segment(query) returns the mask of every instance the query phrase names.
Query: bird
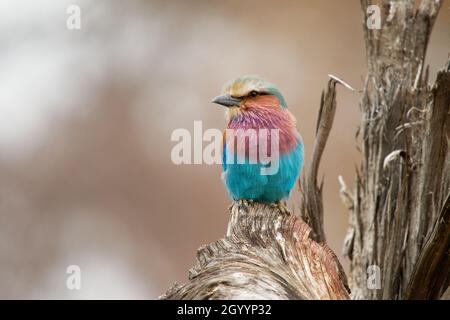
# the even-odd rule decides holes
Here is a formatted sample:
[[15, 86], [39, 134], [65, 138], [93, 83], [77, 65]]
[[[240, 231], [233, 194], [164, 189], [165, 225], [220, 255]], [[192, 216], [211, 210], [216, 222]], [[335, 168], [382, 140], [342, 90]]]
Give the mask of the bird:
[[[292, 113], [288, 110], [286, 101], [278, 87], [256, 75], [244, 75], [226, 83], [223, 87], [221, 94], [213, 99], [212, 102], [226, 107], [226, 117], [228, 124], [223, 134], [222, 159], [223, 172], [222, 177], [232, 200], [248, 200], [263, 203], [274, 203], [284, 206], [283, 202], [289, 198], [304, 165], [304, 147], [302, 138], [296, 127], [296, 120]], [[266, 149], [268, 157], [272, 156], [270, 147], [276, 145], [275, 137], [278, 141], [277, 159], [271, 159], [270, 163], [260, 154]], [[276, 170], [268, 173], [263, 173], [264, 168], [271, 166], [273, 161], [277, 161]], [[268, 132], [266, 146], [259, 133], [263, 132]], [[239, 146], [239, 139], [245, 142], [244, 148]], [[256, 159], [251, 158], [252, 147], [255, 152]], [[250, 132], [257, 133], [256, 137], [246, 133]]]

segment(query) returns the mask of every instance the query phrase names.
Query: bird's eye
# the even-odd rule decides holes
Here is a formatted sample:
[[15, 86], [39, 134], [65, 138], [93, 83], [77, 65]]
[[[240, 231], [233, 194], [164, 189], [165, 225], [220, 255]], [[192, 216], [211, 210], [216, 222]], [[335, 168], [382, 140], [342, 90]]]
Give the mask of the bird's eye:
[[250, 94], [250, 96], [255, 97], [259, 94], [258, 93], [257, 91], [251, 91]]

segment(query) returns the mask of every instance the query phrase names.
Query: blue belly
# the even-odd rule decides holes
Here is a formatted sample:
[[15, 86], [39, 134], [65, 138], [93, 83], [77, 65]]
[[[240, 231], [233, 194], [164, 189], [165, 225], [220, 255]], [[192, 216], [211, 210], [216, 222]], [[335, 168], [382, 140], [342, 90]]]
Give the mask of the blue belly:
[[262, 175], [261, 172], [262, 167], [267, 167], [267, 165], [259, 164], [251, 164], [247, 163], [241, 164], [224, 164], [224, 175], [225, 183], [231, 198], [235, 200], [245, 199], [249, 199], [261, 202], [269, 203], [278, 201], [289, 198], [291, 192], [297, 181], [304, 163], [303, 144], [300, 142], [293, 151], [287, 154], [280, 156], [279, 168], [277, 173], [272, 175]]

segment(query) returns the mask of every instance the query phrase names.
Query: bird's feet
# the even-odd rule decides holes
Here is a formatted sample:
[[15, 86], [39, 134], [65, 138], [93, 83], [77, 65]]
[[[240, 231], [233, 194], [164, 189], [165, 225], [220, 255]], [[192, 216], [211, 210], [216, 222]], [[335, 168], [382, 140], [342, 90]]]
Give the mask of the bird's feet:
[[235, 201], [240, 205], [238, 206], [245, 206], [247, 207], [253, 203], [254, 201], [250, 199], [240, 199], [238, 200]]
[[281, 213], [288, 214], [290, 213], [290, 211], [287, 206], [285, 202], [283, 201], [278, 201], [274, 203], [274, 207], [280, 211]]
[[[277, 201], [277, 202], [266, 204], [268, 203], [260, 203], [268, 205], [274, 209], [279, 211], [284, 214], [290, 214], [290, 210], [289, 210], [285, 201]], [[255, 203], [259, 203], [258, 202], [250, 199], [238, 199], [240, 200], [235, 200], [235, 204], [236, 203], [241, 207], [248, 207]]]

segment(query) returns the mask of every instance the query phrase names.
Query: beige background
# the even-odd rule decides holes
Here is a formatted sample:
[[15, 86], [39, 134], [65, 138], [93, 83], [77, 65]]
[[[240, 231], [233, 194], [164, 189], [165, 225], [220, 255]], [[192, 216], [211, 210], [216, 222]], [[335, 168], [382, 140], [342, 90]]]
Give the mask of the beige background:
[[[194, 264], [196, 248], [224, 236], [228, 219], [227, 208], [230, 202], [220, 179], [221, 165], [174, 165], [170, 159], [172, 130], [179, 128], [193, 129], [193, 120], [202, 120], [205, 128], [225, 128], [224, 109], [210, 103], [225, 81], [246, 73], [256, 73], [277, 84], [283, 93], [303, 135], [308, 163], [312, 146], [320, 95], [330, 73], [342, 78], [358, 89], [362, 87], [365, 69], [359, 1], [205, 1], [67, 1], [53, 0], [31, 1], [3, 0], [0, 4], [0, 298], [154, 298], [161, 294], [175, 281], [181, 282], [187, 280], [187, 271]], [[339, 200], [337, 176], [341, 175], [353, 186], [354, 168], [360, 162], [354, 136], [359, 122], [359, 94], [339, 87], [337, 115], [321, 168], [324, 177], [325, 225], [329, 243], [344, 264], [341, 249], [347, 223], [347, 212]], [[450, 50], [450, 1], [445, 1], [434, 30], [428, 53], [432, 79], [448, 57]], [[80, 265], [82, 272], [82, 290], [72, 292], [66, 288], [66, 267], [72, 264]], [[82, 29], [77, 31], [66, 30], [67, 4], [79, 4], [82, 14]]]

